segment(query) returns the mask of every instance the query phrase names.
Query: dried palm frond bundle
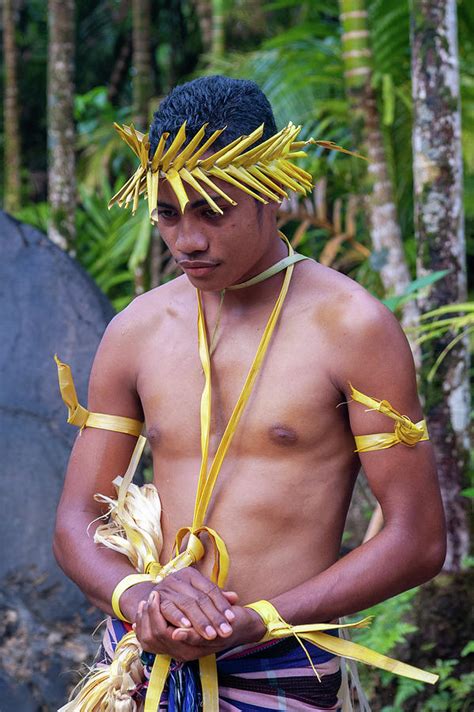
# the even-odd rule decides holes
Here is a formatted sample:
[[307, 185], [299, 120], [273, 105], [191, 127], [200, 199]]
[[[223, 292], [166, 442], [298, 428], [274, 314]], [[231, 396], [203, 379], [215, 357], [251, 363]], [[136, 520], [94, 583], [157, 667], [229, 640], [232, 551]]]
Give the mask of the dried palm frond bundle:
[[117, 477], [113, 483], [117, 492], [117, 500], [101, 494], [96, 494], [94, 499], [106, 505], [108, 510], [104, 517], [107, 521], [97, 527], [94, 536], [95, 543], [104, 545], [126, 556], [138, 573], [145, 573], [150, 560], [158, 563], [163, 545], [163, 538], [160, 524], [161, 512], [161, 503], [156, 487], [152, 484], [146, 484], [140, 487], [133, 483], [128, 484], [122, 504], [120, 498], [121, 486], [123, 481], [123, 477]]
[[[138, 573], [144, 573], [151, 561], [158, 565], [163, 543], [161, 524], [161, 504], [156, 487], [152, 484], [146, 484], [140, 487], [130, 482], [130, 477], [117, 477], [113, 482], [117, 495], [116, 499], [98, 493], [94, 498], [107, 506], [107, 511], [102, 518], [107, 520], [98, 526], [94, 535], [95, 543], [105, 546], [126, 556]], [[89, 672], [72, 694], [77, 693], [59, 712], [138, 712], [139, 707], [133, 698], [133, 691], [145, 681], [144, 666], [140, 658], [143, 652], [134, 632], [130, 631], [117, 644], [112, 662], [108, 665], [99, 661]]]

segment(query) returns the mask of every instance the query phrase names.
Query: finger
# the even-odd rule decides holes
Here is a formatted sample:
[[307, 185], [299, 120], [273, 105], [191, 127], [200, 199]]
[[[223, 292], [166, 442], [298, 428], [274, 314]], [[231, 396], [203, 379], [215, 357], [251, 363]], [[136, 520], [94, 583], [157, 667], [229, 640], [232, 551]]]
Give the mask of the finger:
[[[239, 600], [238, 594], [234, 591], [222, 591], [223, 595], [232, 606], [237, 605]], [[235, 615], [231, 608], [228, 607], [224, 612], [226, 618], [230, 623], [235, 619]]]
[[173, 601], [167, 600], [161, 602], [160, 609], [163, 616], [167, 621], [177, 628], [182, 627], [186, 628], [190, 628], [192, 625], [191, 621], [186, 617]]
[[134, 629], [138, 640], [146, 652], [153, 652], [152, 647], [152, 640], [150, 620], [147, 611], [147, 605], [146, 601], [141, 601], [138, 608], [137, 613], [136, 621], [134, 625]]
[[163, 638], [166, 634], [168, 630], [168, 626], [167, 622], [162, 614], [161, 607], [161, 601], [159, 593], [157, 591], [153, 591], [148, 600], [146, 611], [151, 628], [152, 634], [157, 638]]
[[191, 582], [194, 588], [200, 591], [198, 599], [199, 605], [203, 611], [208, 617], [212, 626], [218, 631], [219, 635], [227, 636], [233, 632], [228, 623], [235, 619], [235, 615], [229, 606], [229, 602], [219, 587], [201, 575], [192, 578]]
[[197, 602], [201, 610], [212, 624], [206, 627], [206, 632], [211, 638], [210, 631], [212, 627], [220, 637], [227, 637], [232, 634], [232, 627], [226, 618], [224, 613], [217, 609], [214, 602], [209, 595], [203, 592], [198, 595]]
[[171, 638], [174, 640], [181, 642], [185, 642], [187, 645], [194, 646], [203, 646], [203, 638], [193, 629], [178, 628], [173, 630]]
[[173, 630], [172, 635], [172, 640], [183, 642], [188, 642], [188, 629], [182, 628], [177, 628]]
[[234, 591], [222, 591], [223, 596], [227, 599], [230, 604], [231, 602], [233, 606], [234, 605], [238, 602], [239, 598], [239, 595]]
[[161, 612], [168, 622], [175, 621], [171, 623], [177, 627], [187, 627], [182, 625], [181, 620], [185, 620], [191, 622], [191, 628], [194, 628], [200, 635], [206, 639], [212, 639], [216, 637], [217, 633], [208, 617], [201, 609], [195, 596], [184, 596], [174, 601], [165, 600], [161, 602]]
[[133, 630], [135, 631], [140, 629], [142, 615], [143, 613], [143, 609], [145, 605], [146, 602], [147, 601], [143, 600], [139, 602], [135, 619], [135, 621], [132, 626]]

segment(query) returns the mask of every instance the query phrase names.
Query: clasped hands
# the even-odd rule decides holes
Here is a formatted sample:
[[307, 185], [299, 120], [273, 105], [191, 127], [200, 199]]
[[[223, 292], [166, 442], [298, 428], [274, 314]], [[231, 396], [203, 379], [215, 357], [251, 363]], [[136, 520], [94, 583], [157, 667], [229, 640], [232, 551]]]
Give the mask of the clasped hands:
[[148, 591], [142, 591], [133, 624], [134, 630], [143, 649], [148, 652], [168, 655], [178, 661], [187, 661], [217, 653], [227, 648], [246, 643], [256, 642], [262, 638], [265, 632], [264, 624], [255, 611], [238, 605], [238, 595], [232, 591], [224, 591], [191, 566], [169, 575], [155, 586], [148, 584]]

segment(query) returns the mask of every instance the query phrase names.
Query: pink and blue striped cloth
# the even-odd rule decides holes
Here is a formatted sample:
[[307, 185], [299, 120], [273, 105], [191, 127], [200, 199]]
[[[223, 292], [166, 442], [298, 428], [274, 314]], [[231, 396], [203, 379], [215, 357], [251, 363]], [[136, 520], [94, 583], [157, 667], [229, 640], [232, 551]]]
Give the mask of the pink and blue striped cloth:
[[[269, 710], [293, 712], [323, 712], [340, 710], [338, 695], [341, 682], [340, 663], [339, 658], [324, 651], [309, 642], [304, 644], [321, 679], [316, 677], [301, 646], [293, 636], [284, 639], [260, 644], [245, 645], [225, 650], [217, 655], [217, 667], [219, 686], [219, 712], [264, 712]], [[167, 684], [160, 703], [159, 712], [200, 712], [202, 705], [197, 661], [188, 663], [173, 662]], [[109, 618], [98, 660], [105, 663], [110, 662], [117, 642], [132, 628], [119, 620]], [[137, 702], [144, 699], [154, 655], [145, 652], [141, 658], [144, 665], [144, 682], [134, 691]]]

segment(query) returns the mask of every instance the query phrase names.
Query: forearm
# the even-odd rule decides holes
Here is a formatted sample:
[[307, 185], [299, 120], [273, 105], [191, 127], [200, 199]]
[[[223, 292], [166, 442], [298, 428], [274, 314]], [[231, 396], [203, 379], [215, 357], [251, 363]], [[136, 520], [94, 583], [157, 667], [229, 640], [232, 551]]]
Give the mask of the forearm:
[[[94, 543], [94, 533], [99, 523], [92, 523], [93, 514], [85, 512], [81, 515], [76, 514], [63, 525], [60, 518], [56, 528], [53, 547], [57, 562], [64, 572], [83, 592], [92, 603], [106, 613], [114, 615], [111, 604], [112, 594], [117, 584], [125, 577], [136, 572], [126, 557], [121, 554]], [[135, 586], [122, 595], [120, 603], [124, 615], [133, 622], [135, 618], [139, 601], [147, 596], [153, 587], [149, 582]]]
[[284, 619], [293, 624], [325, 622], [362, 610], [407, 589], [417, 585], [433, 577], [439, 570], [442, 560], [436, 546], [415, 547], [410, 533], [403, 534], [401, 529], [387, 526], [381, 533], [339, 560], [326, 570], [302, 584], [270, 600]]

